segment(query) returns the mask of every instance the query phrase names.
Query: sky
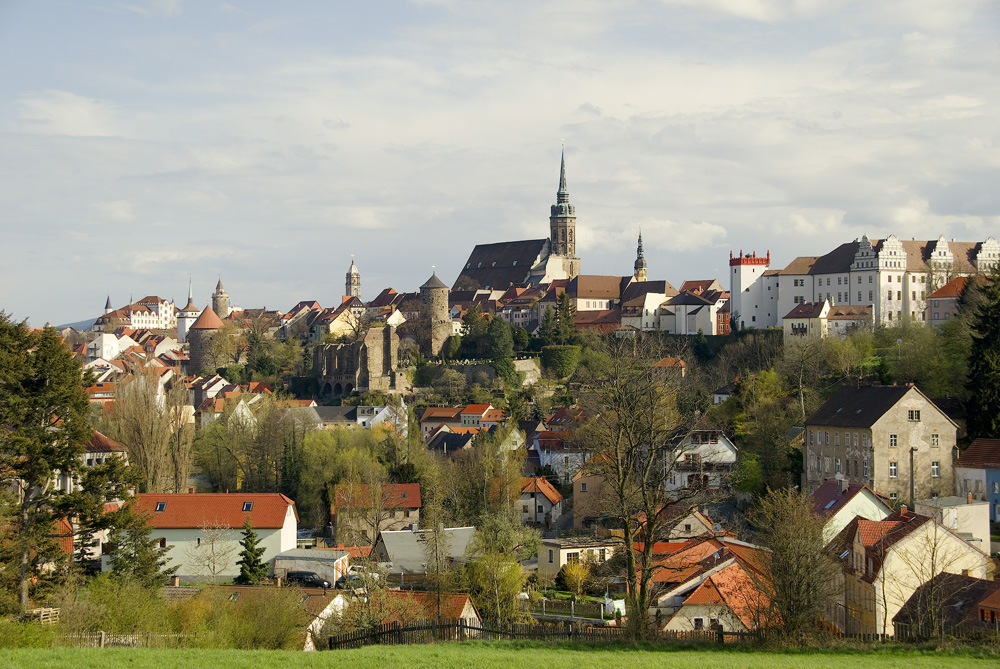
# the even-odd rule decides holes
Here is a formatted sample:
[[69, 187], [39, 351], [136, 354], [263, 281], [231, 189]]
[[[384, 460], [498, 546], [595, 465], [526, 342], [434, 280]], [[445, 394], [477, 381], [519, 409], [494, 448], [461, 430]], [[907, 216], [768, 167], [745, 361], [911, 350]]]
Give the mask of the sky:
[[149, 294], [185, 303], [190, 278], [198, 306], [206, 305], [220, 276], [235, 305], [287, 310], [302, 299], [338, 305], [353, 253], [362, 276], [362, 298], [371, 300], [384, 286], [412, 292], [435, 271], [450, 285], [476, 243], [547, 237], [563, 144], [583, 273], [631, 275], [640, 226], [651, 280], [726, 279], [730, 251], [770, 252], [775, 268], [800, 255], [819, 255], [859, 236], [980, 241], [1000, 231], [1000, 4], [992, 0], [618, 0], [340, 1], [0, 0], [0, 309], [35, 326], [73, 322], [99, 316], [108, 295], [116, 308]]

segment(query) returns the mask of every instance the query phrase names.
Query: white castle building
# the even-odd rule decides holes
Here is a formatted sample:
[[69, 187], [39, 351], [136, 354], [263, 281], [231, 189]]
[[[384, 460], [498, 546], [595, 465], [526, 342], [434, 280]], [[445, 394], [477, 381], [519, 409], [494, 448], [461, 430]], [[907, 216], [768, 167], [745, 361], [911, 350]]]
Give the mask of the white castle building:
[[796, 258], [783, 269], [770, 270], [770, 255], [758, 256], [754, 253], [730, 254], [731, 306], [731, 322], [734, 328], [767, 328], [781, 325], [783, 317], [799, 303], [828, 301], [832, 304], [873, 305], [875, 324], [894, 324], [904, 320], [927, 321], [926, 297], [955, 277], [988, 273], [1000, 260], [1000, 243], [992, 236], [981, 242], [949, 242], [943, 236], [935, 241], [901, 240], [891, 234], [887, 239], [871, 240], [866, 236], [840, 246], [823, 256]]

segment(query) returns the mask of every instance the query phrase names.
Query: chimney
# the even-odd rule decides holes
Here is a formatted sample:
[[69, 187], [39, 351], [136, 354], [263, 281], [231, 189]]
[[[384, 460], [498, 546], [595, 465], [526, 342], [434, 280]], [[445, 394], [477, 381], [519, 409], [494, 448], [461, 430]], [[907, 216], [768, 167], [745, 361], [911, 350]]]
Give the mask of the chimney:
[[973, 500], [973, 495], [970, 491], [970, 493], [967, 493], [967, 504], [972, 504]]
[[170, 581], [170, 585], [174, 587], [180, 587], [180, 583], [179, 576], [176, 576], [176, 575], [171, 577]]
[[839, 495], [843, 495], [847, 491], [848, 485], [848, 481], [843, 478], [837, 479]]
[[195, 490], [192, 486], [191, 488], [188, 489], [188, 493], [191, 494], [193, 494]]
[[900, 507], [900, 512], [901, 516], [905, 516], [907, 513], [908, 509], [906, 504], [901, 504]]

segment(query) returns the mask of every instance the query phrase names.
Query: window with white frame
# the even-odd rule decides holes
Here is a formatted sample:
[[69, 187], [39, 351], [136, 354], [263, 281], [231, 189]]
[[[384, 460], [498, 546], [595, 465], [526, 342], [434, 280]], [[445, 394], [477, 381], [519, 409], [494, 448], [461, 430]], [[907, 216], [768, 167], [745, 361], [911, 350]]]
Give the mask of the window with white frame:
[[907, 414], [908, 416], [908, 420], [918, 422], [920, 421], [920, 410], [908, 410]]
[[890, 461], [888, 465], [889, 478], [898, 478], [898, 463], [894, 461]]
[[897, 447], [898, 443], [897, 436], [896, 434], [890, 434], [889, 437], [889, 447], [893, 448]]
[[934, 479], [940, 477], [940, 461], [932, 461], [931, 466], [931, 475]]
[[937, 433], [932, 433], [931, 436], [931, 446], [934, 447], [939, 447], [939, 434]]

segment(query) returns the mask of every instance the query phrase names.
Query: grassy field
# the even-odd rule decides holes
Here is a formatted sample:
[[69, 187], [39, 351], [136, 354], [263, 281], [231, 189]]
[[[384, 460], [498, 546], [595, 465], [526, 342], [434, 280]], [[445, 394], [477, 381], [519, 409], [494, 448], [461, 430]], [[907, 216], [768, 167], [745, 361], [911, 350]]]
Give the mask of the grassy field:
[[707, 648], [703, 650], [673, 650], [665, 648], [587, 647], [579, 644], [560, 646], [531, 643], [499, 642], [459, 643], [400, 647], [373, 646], [357, 650], [300, 653], [283, 651], [241, 651], [134, 649], [0, 649], [0, 667], [30, 667], [34, 669], [78, 668], [84, 666], [127, 667], [137, 669], [162, 669], [166, 667], [246, 669], [347, 666], [352, 668], [383, 667], [474, 667], [478, 669], [543, 666], [547, 669], [620, 666], [635, 667], [695, 667], [699, 669], [814, 669], [842, 669], [846, 666], [864, 665], [866, 669], [887, 668], [912, 669], [947, 669], [965, 667], [995, 667], [1000, 665], [1000, 654], [899, 649], [868, 651], [769, 652]]

